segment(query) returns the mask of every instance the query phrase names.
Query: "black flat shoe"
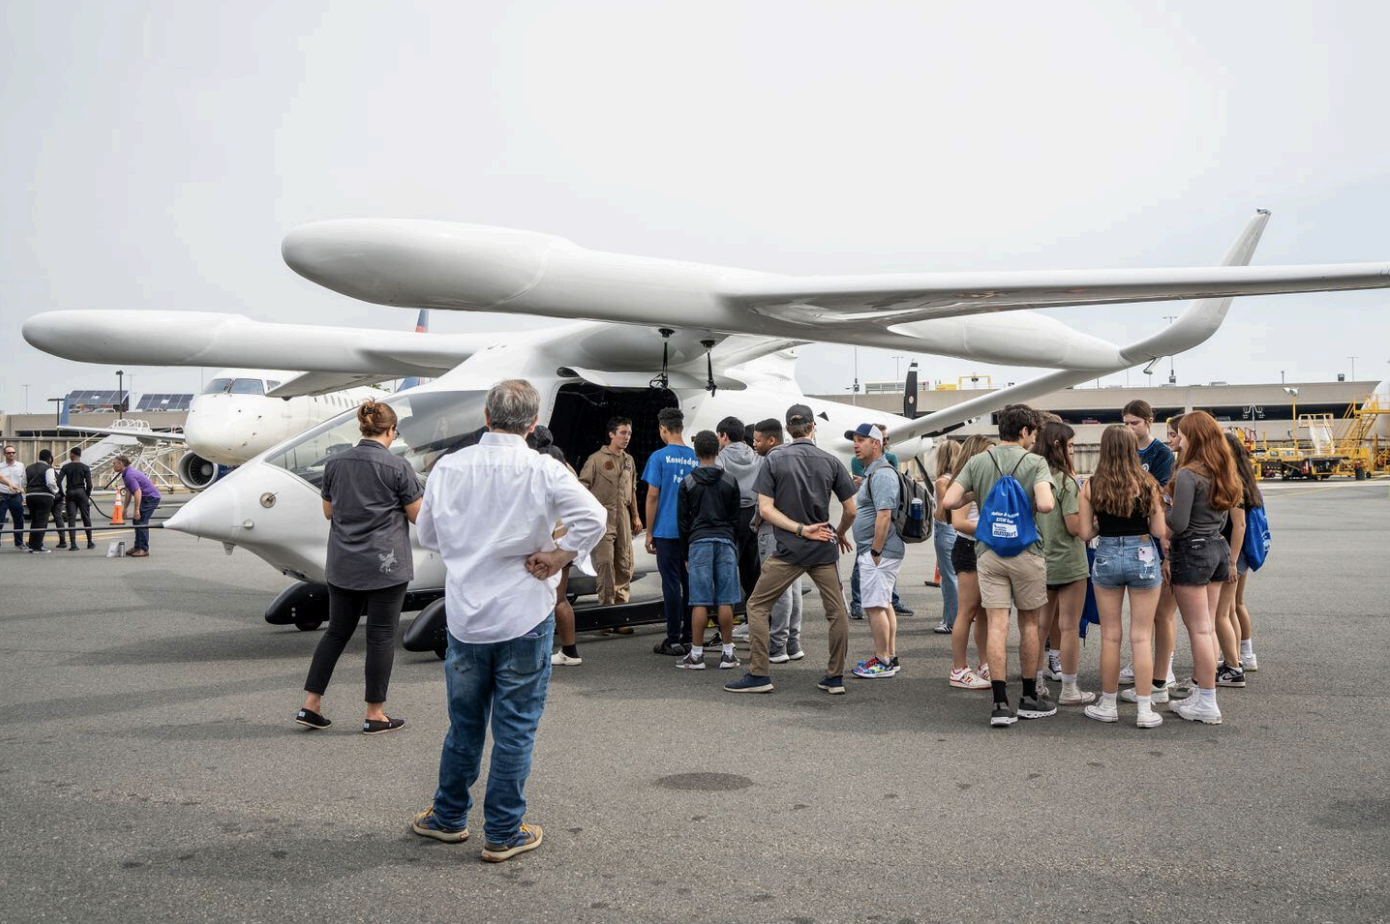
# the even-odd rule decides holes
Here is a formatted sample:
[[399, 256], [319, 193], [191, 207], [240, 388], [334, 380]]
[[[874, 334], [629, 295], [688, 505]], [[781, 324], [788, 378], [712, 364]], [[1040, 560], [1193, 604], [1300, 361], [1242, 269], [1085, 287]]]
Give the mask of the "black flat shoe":
[[296, 715], [295, 720], [296, 723], [312, 729], [323, 729], [331, 726], [331, 721], [314, 711], [306, 709], [300, 709]]
[[406, 724], [404, 719], [387, 717], [385, 721], [369, 720], [364, 721], [363, 726], [363, 734], [379, 734], [393, 731], [402, 727]]

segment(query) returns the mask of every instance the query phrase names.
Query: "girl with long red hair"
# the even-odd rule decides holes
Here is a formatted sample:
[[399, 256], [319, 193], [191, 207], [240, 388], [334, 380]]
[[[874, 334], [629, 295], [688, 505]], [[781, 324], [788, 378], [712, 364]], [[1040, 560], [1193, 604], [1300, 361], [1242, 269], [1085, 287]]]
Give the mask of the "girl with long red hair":
[[1164, 567], [1192, 645], [1196, 694], [1171, 707], [1180, 718], [1218, 725], [1222, 717], [1216, 701], [1216, 642], [1214, 623], [1221, 587], [1237, 565], [1230, 546], [1220, 533], [1230, 510], [1242, 502], [1244, 493], [1232, 454], [1219, 425], [1208, 412], [1195, 411], [1184, 416], [1178, 428], [1182, 438], [1182, 459], [1172, 484], [1172, 505], [1167, 514], [1169, 545]]

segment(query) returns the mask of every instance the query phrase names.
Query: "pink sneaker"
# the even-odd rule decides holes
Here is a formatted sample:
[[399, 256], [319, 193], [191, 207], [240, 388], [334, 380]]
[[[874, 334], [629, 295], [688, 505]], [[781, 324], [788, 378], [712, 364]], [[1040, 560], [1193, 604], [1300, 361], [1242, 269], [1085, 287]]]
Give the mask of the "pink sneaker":
[[982, 690], [991, 688], [990, 681], [979, 676], [968, 668], [952, 669], [949, 675], [949, 682], [952, 687], [971, 690]]

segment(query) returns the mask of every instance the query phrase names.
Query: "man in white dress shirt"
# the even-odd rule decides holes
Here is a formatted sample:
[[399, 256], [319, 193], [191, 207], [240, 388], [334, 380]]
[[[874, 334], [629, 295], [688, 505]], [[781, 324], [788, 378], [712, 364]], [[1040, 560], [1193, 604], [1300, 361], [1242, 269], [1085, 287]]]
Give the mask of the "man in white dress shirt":
[[[468, 838], [467, 818], [472, 806], [471, 787], [480, 775], [482, 752], [490, 716], [493, 742], [484, 807], [485, 861], [499, 862], [540, 845], [542, 828], [522, 821], [527, 807], [523, 791], [529, 773], [536, 730], [544, 707], [550, 673], [556, 589], [565, 565], [588, 554], [602, 538], [608, 521], [605, 509], [564, 465], [527, 447], [525, 437], [537, 424], [540, 400], [536, 389], [525, 380], [507, 380], [494, 385], [487, 395], [485, 412], [488, 429], [478, 444], [442, 458], [430, 473], [416, 524], [420, 545], [439, 552], [446, 567], [445, 593], [448, 634], [446, 673], [450, 726], [441, 753], [438, 788], [431, 808], [417, 815], [411, 829], [419, 835], [455, 844]], [[559, 520], [568, 529], [557, 541], [551, 537]]]

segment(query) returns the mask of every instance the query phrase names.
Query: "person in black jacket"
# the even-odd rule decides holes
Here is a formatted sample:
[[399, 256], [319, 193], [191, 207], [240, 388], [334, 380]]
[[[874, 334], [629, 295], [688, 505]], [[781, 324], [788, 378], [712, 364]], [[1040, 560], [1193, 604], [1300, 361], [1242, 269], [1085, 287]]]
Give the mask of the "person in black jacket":
[[[742, 600], [736, 550], [736, 535], [741, 521], [739, 485], [735, 477], [718, 466], [719, 440], [713, 431], [701, 431], [691, 441], [700, 465], [682, 479], [678, 493], [677, 520], [682, 557], [687, 566], [692, 612], [693, 640], [700, 640], [711, 607], [717, 607], [722, 646], [720, 669], [740, 667], [733, 645], [733, 606]], [[683, 669], [702, 670], [705, 666], [702, 646], [694, 644], [676, 666]]]
[[75, 552], [78, 548], [76, 526], [79, 512], [83, 525], [86, 529], [87, 549], [94, 548], [91, 529], [90, 502], [93, 486], [90, 468], [81, 461], [81, 448], [72, 448], [70, 452], [70, 461], [63, 466], [58, 476], [59, 494], [65, 498], [66, 519], [69, 530], [69, 549]]
[[52, 551], [43, 545], [48, 523], [58, 492], [56, 473], [51, 464], [53, 454], [47, 448], [38, 453], [38, 461], [28, 466], [25, 471], [26, 480], [25, 497], [29, 512], [30, 526], [28, 549], [30, 553], [48, 553]]

